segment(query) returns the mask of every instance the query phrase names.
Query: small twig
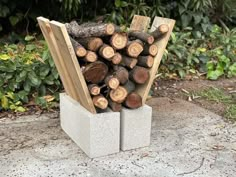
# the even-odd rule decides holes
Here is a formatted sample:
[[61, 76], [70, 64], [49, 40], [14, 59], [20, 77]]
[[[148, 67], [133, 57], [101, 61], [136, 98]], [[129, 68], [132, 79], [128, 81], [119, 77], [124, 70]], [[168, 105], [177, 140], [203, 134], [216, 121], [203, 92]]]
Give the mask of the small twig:
[[198, 167], [195, 169], [191, 171], [187, 172], [185, 172], [177, 174], [178, 175], [183, 175], [193, 173], [200, 169], [202, 166], [204, 162], [205, 158], [203, 157], [201, 162], [199, 166], [200, 167]]
[[141, 168], [144, 169], [144, 167], [139, 165], [134, 162], [131, 162], [132, 164]]

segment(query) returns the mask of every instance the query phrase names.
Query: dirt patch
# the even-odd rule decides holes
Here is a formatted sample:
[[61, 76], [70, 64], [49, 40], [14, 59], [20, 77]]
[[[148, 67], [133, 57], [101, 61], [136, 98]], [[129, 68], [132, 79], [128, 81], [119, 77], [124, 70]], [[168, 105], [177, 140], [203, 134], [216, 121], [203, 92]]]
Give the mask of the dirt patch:
[[153, 86], [152, 92], [152, 96], [155, 97], [168, 97], [172, 99], [177, 98], [191, 101], [191, 102], [201, 106], [202, 107], [212, 111], [219, 115], [224, 116], [227, 108], [227, 105], [221, 102], [211, 101], [208, 100], [201, 97], [198, 97], [197, 93], [209, 88], [216, 88], [221, 89], [226, 95], [230, 95], [233, 93], [232, 92], [236, 91], [236, 78], [233, 78], [229, 79], [220, 79], [216, 81], [204, 80], [206, 79], [186, 80], [183, 81], [179, 80], [156, 80]]

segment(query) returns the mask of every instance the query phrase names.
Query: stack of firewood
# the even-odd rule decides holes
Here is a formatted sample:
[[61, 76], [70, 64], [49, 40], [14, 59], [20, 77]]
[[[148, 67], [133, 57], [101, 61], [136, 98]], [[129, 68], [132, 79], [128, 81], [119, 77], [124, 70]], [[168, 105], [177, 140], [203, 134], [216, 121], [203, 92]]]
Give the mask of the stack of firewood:
[[154, 41], [164, 36], [169, 30], [168, 25], [162, 24], [152, 33], [148, 33], [137, 31], [124, 32], [118, 27], [109, 23], [91, 23], [79, 24], [75, 21], [66, 24], [67, 31], [70, 35], [72, 44], [78, 59], [81, 68], [95, 107], [99, 109], [105, 109], [109, 106], [114, 111], [121, 111], [122, 105], [132, 109], [142, 106], [142, 97], [135, 92], [136, 85], [145, 84], [149, 78], [149, 70], [152, 66], [154, 62], [154, 59], [158, 52], [158, 48], [154, 43]]

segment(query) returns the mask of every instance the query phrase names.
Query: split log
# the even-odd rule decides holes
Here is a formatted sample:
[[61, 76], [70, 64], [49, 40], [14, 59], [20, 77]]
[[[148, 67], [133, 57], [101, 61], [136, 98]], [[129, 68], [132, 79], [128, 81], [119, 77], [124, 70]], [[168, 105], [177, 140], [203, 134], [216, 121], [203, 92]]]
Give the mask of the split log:
[[71, 42], [75, 52], [78, 57], [84, 57], [85, 56], [87, 52], [85, 48], [79, 43], [72, 38], [70, 38]]
[[169, 26], [166, 24], [161, 24], [156, 30], [151, 33], [152, 36], [156, 39], [158, 39], [164, 36], [169, 30]]
[[91, 63], [85, 66], [85, 67], [82, 71], [85, 79], [87, 82], [95, 84], [99, 83], [103, 81], [108, 72], [108, 68], [107, 65], [100, 61], [96, 61], [96, 62]]
[[122, 57], [120, 53], [116, 52], [112, 58], [111, 60], [114, 65], [120, 64], [122, 60]]
[[68, 32], [71, 35], [78, 38], [94, 37], [111, 35], [113, 34], [115, 30], [115, 26], [113, 24], [109, 23], [99, 23], [95, 25], [87, 26], [82, 27], [78, 25], [79, 24], [75, 21], [70, 22], [72, 23], [66, 23], [65, 25]]
[[150, 76], [149, 72], [146, 68], [138, 66], [136, 66], [129, 72], [129, 76], [130, 80], [131, 80], [138, 84], [143, 84], [148, 80]]
[[93, 62], [97, 61], [97, 54], [95, 52], [91, 51], [87, 51], [87, 53], [85, 57], [83, 59], [84, 61], [89, 62]]
[[110, 39], [110, 43], [112, 47], [116, 50], [119, 50], [125, 48], [127, 44], [128, 40], [127, 34], [125, 33], [114, 33]]
[[158, 49], [157, 45], [153, 44], [151, 45], [144, 45], [144, 48], [142, 52], [141, 51], [141, 55], [147, 55], [156, 56], [158, 52]]
[[128, 95], [125, 100], [124, 103], [125, 106], [131, 109], [135, 109], [141, 107], [142, 105], [142, 99], [140, 95], [134, 92], [133, 92], [129, 94]]
[[140, 56], [138, 57], [138, 61], [137, 65], [145, 67], [150, 68], [152, 67], [154, 62], [154, 58], [153, 57], [149, 55], [150, 56]]
[[138, 40], [133, 40], [135, 41], [128, 41], [126, 48], [126, 52], [128, 56], [136, 58], [136, 56], [137, 58], [139, 54], [143, 51], [143, 47], [142, 42]]
[[95, 96], [100, 94], [100, 87], [96, 84], [89, 84], [88, 87], [88, 89], [91, 95]]
[[108, 104], [109, 106], [112, 110], [112, 111], [116, 112], [120, 112], [122, 108], [122, 105], [119, 103], [117, 103], [113, 101], [109, 98], [108, 100]]
[[104, 59], [111, 60], [111, 59], [114, 55], [115, 54], [114, 49], [110, 46], [106, 44], [104, 44], [100, 47], [99, 51], [99, 55], [103, 57]]
[[95, 37], [91, 37], [87, 38], [81, 38], [77, 40], [81, 43], [79, 44], [81, 44], [87, 49], [91, 51], [95, 51], [94, 52], [98, 51], [98, 50], [103, 44], [103, 42], [101, 38]]
[[134, 91], [135, 89], [135, 83], [129, 80], [122, 86], [127, 90], [127, 92], [128, 94]]
[[121, 66], [115, 66], [114, 69], [115, 73], [114, 71], [114, 77], [115, 75], [117, 79], [118, 77], [118, 79], [121, 84], [125, 84], [128, 80], [129, 76], [129, 74], [126, 68], [125, 68]]
[[95, 95], [92, 99], [94, 105], [98, 108], [102, 109], [106, 109], [108, 105], [108, 100], [102, 95], [97, 95], [96, 97]]
[[138, 61], [136, 58], [132, 58], [127, 56], [122, 56], [122, 60], [121, 65], [124, 66], [125, 66], [131, 69], [134, 68], [134, 65], [135, 67]]
[[107, 86], [112, 89], [117, 89], [120, 84], [119, 79], [118, 81], [118, 77], [117, 79], [116, 77], [112, 75], [108, 75], [105, 79], [104, 81]]
[[127, 92], [127, 91], [124, 87], [120, 86], [118, 86], [118, 88], [114, 90], [111, 90], [109, 94], [109, 95], [112, 100], [113, 101], [118, 103], [122, 103], [125, 99], [126, 98], [128, 93]]
[[147, 33], [140, 31], [131, 31], [128, 33], [130, 37], [131, 36], [137, 38], [146, 43], [151, 44], [154, 42], [154, 37], [151, 35]]

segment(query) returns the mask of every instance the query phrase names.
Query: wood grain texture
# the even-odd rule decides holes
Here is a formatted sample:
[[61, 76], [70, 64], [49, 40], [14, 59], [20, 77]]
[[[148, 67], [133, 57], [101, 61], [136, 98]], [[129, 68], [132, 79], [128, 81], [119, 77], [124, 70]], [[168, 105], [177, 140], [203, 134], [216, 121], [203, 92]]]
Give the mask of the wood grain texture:
[[149, 27], [149, 26], [151, 19], [151, 18], [146, 16], [134, 15], [134, 16], [131, 23], [130, 28], [130, 30], [137, 31], [135, 30], [139, 31], [146, 32]]
[[64, 24], [55, 21], [51, 21], [50, 24], [53, 33], [55, 37], [56, 42], [58, 45], [59, 50], [60, 48], [60, 53], [62, 57], [65, 62], [65, 65], [68, 70], [69, 76], [74, 79], [72, 79], [75, 88], [78, 95], [77, 101], [79, 101], [82, 106], [92, 113], [96, 113], [95, 107], [94, 106], [86, 84], [85, 80], [81, 71], [81, 69], [76, 57], [75, 53], [65, 26]]
[[[155, 30], [162, 24], [166, 24], [169, 26], [169, 30], [167, 34], [162, 38], [159, 40], [154, 42], [154, 44], [156, 44], [158, 48], [158, 52], [156, 56], [154, 58], [154, 62], [152, 68], [149, 70], [150, 76], [148, 80], [145, 84], [141, 85], [138, 86], [136, 91], [142, 98], [142, 104], [144, 105], [146, 101], [147, 97], [153, 82], [155, 78], [156, 73], [157, 73], [160, 62], [163, 55], [169, 39], [172, 32], [173, 28], [175, 24], [175, 20], [169, 19], [167, 18], [155, 17], [154, 22], [153, 20], [152, 26], [150, 32], [154, 31]], [[143, 19], [142, 15], [141, 17], [139, 17], [135, 16], [136, 19], [131, 22], [136, 24], [131, 24], [130, 29], [131, 30], [138, 30], [142, 31], [148, 27], [144, 27], [146, 23], [144, 22], [140, 23], [144, 25], [136, 25], [137, 21], [142, 21]], [[139, 27], [139, 29], [136, 28]]]

